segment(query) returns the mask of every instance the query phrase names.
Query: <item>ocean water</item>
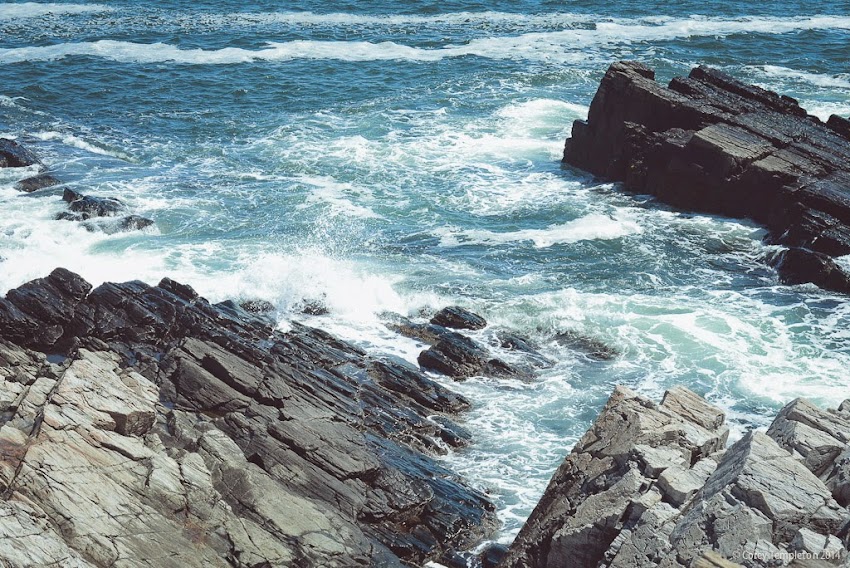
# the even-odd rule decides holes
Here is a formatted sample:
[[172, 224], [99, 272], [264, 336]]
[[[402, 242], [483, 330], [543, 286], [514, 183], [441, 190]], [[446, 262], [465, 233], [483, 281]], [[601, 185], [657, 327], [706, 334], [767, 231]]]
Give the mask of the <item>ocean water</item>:
[[[850, 11], [847, 1], [780, 1], [762, 4], [727, 0], [669, 2], [506, 0], [229, 2], [224, 0], [117, 1], [96, 3], [0, 3], [0, 133], [29, 143], [60, 176], [86, 194], [120, 197], [135, 213], [153, 218], [156, 228], [107, 236], [52, 217], [64, 207], [54, 190], [25, 196], [12, 189], [21, 172], [0, 171], [0, 293], [62, 265], [96, 283], [140, 279], [154, 284], [165, 275], [190, 284], [210, 299], [265, 299], [275, 304], [282, 329], [295, 319], [322, 327], [379, 353], [392, 353], [414, 361], [423, 345], [391, 333], [384, 324], [386, 312], [414, 316], [455, 302], [482, 313], [492, 324], [476, 336], [489, 344], [500, 329], [530, 337], [556, 364], [530, 383], [482, 378], [459, 383], [438, 378], [475, 402], [465, 422], [477, 437], [474, 446], [444, 459], [494, 498], [504, 525], [497, 539], [509, 543], [538, 499], [556, 467], [590, 423], [616, 383], [657, 398], [670, 385], [683, 384], [727, 409], [735, 433], [767, 424], [779, 406], [800, 395], [831, 406], [850, 395], [850, 303], [811, 286], [781, 287], [766, 260], [775, 249], [762, 245], [763, 230], [750, 222], [682, 213], [561, 166], [558, 160], [573, 120], [582, 117], [609, 62], [634, 58], [653, 66], [663, 81], [705, 62], [743, 79], [797, 97], [815, 116], [850, 115]], [[596, 338], [620, 351], [613, 361], [594, 361], [561, 340], [569, 332]], [[322, 301], [331, 313], [316, 318], [300, 313], [305, 301]]]

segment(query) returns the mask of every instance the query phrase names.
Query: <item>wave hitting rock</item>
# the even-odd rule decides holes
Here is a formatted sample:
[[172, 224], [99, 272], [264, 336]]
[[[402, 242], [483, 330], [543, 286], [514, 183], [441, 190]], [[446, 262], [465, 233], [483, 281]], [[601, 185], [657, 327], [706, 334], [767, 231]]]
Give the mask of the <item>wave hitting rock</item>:
[[587, 121], [577, 120], [564, 150], [564, 162], [610, 180], [621, 181], [629, 191], [653, 194], [666, 203], [688, 210], [751, 218], [770, 229], [769, 241], [791, 248], [775, 260], [786, 283], [812, 282], [828, 290], [850, 293], [850, 277], [831, 258], [850, 254], [850, 121], [834, 115], [825, 123], [805, 112], [794, 99], [741, 82], [720, 71], [701, 66], [694, 69], [687, 78], [674, 78], [666, 88], [656, 82], [652, 70], [637, 62], [618, 62], [609, 67], [591, 104]]

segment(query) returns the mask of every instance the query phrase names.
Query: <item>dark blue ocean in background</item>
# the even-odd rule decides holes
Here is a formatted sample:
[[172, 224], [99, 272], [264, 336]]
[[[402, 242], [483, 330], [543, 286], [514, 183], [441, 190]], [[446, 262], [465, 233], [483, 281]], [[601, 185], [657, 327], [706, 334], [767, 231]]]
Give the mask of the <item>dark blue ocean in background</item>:
[[[681, 213], [560, 166], [561, 151], [573, 119], [582, 118], [609, 62], [635, 58], [655, 68], [662, 82], [701, 63], [797, 98], [815, 116], [850, 115], [850, 5], [846, 0], [753, 2], [726, 1], [355, 1], [238, 2], [208, 0], [120, 1], [98, 3], [0, 3], [0, 136], [19, 138], [83, 193], [120, 197], [135, 213], [155, 219], [156, 227], [133, 233], [95, 234], [72, 222], [52, 220], [64, 206], [54, 192], [23, 195], [11, 187], [19, 176], [0, 171], [0, 293], [62, 265], [94, 282], [176, 278], [213, 300], [248, 298], [274, 302], [282, 329], [295, 319], [326, 329], [370, 349], [414, 360], [422, 346], [387, 330], [383, 317], [389, 312], [412, 316], [456, 302], [483, 314], [492, 325], [477, 335], [486, 343], [505, 328], [529, 336], [558, 364], [531, 383], [481, 378], [450, 385], [475, 402], [466, 424], [476, 436], [476, 445], [445, 460], [494, 497], [504, 524], [503, 541], [510, 541], [542, 492], [553, 470], [590, 423], [616, 383], [656, 397], [668, 386], [682, 383], [729, 410], [735, 431], [765, 424], [780, 405], [799, 395], [833, 406], [850, 391], [850, 303], [810, 286], [782, 287], [765, 260], [772, 252], [753, 223]], [[575, 333], [599, 339], [621, 352], [613, 361], [593, 361], [562, 340]], [[305, 301], [321, 301], [331, 313], [316, 318], [300, 313]]]

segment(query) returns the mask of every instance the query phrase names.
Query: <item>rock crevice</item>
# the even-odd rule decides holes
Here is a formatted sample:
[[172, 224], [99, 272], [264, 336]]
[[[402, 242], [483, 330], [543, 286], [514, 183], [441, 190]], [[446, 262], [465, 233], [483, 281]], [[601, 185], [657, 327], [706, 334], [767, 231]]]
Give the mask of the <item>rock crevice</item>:
[[509, 551], [502, 568], [608, 567], [615, 568], [717, 566], [786, 566], [803, 557], [816, 563], [805, 566], [847, 566], [849, 555], [850, 510], [846, 509], [849, 417], [845, 411], [823, 411], [803, 399], [792, 402], [781, 411], [766, 434], [752, 430], [725, 450], [728, 432], [722, 411], [682, 387], [669, 390], [660, 405], [618, 386], [593, 425], [555, 473], [546, 492]]

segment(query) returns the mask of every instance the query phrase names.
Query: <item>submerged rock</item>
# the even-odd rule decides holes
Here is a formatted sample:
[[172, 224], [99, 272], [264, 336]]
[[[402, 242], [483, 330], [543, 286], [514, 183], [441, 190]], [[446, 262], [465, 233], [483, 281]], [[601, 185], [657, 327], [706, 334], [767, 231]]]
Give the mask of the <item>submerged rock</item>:
[[538, 368], [545, 368], [553, 366], [555, 362], [539, 352], [537, 346], [528, 338], [519, 334], [511, 332], [500, 332], [496, 338], [500, 347], [509, 351], [521, 353], [526, 361], [533, 367]]
[[455, 329], [478, 330], [485, 328], [487, 324], [486, 320], [482, 317], [468, 310], [459, 306], [449, 306], [441, 310], [434, 315], [430, 321], [430, 323], [447, 328]]
[[82, 220], [87, 220], [94, 217], [116, 216], [126, 208], [122, 202], [115, 198], [107, 198], [84, 195], [76, 191], [66, 188], [63, 194], [63, 200], [67, 202], [70, 211], [78, 214], [78, 218]]
[[822, 411], [800, 399], [782, 410], [768, 433], [749, 432], [728, 450], [723, 450], [728, 433], [722, 412], [681, 386], [668, 391], [660, 405], [618, 386], [593, 425], [554, 475], [545, 493], [508, 553], [503, 568], [608, 567], [709, 567], [786, 565], [796, 551], [815, 551], [819, 560], [838, 565], [848, 557], [846, 533], [850, 512], [840, 500], [842, 459], [850, 433], [848, 416]]
[[[618, 62], [610, 66], [591, 104], [587, 121], [576, 121], [564, 151], [564, 162], [607, 179], [623, 182], [627, 190], [651, 194], [668, 203], [688, 210], [751, 218], [770, 229], [769, 241], [834, 257], [850, 253], [850, 138], [846, 134], [846, 120], [834, 117], [826, 124], [805, 112], [795, 100], [742, 82], [714, 69], [698, 66], [685, 78], [674, 78], [666, 88], [655, 82], [653, 71], [637, 62]], [[794, 272], [794, 263], [778, 265], [781, 273], [788, 269], [792, 282], [800, 279], [829, 287], [834, 282], [817, 271], [811, 275]]]
[[[449, 444], [463, 446], [469, 440], [451, 418], [470, 404], [401, 361], [376, 359], [322, 331], [296, 324], [288, 334], [275, 331], [272, 323], [229, 302], [211, 305], [189, 287], [165, 278], [157, 287], [138, 282], [91, 286], [75, 274], [59, 268], [49, 276], [12, 290], [0, 302], [0, 482], [0, 563], [46, 565], [58, 558], [70, 564], [108, 566], [127, 558], [156, 566], [293, 566], [350, 567], [419, 565], [469, 547], [495, 528], [494, 506], [432, 458]], [[51, 365], [43, 353], [66, 355], [63, 366]], [[9, 546], [2, 545], [5, 538], [21, 538]]]
[[109, 234], [139, 230], [155, 225], [153, 220], [134, 214], [118, 217], [127, 209], [123, 202], [115, 198], [107, 198], [84, 195], [67, 187], [63, 193], [63, 200], [69, 203], [68, 210], [55, 215], [57, 220], [63, 220], [81, 222], [84, 228], [91, 232], [101, 232]]
[[560, 344], [582, 352], [592, 359], [603, 361], [611, 360], [615, 358], [619, 355], [619, 351], [615, 348], [598, 339], [585, 335], [575, 331], [567, 331], [556, 334], [555, 341]]
[[42, 163], [35, 154], [24, 146], [13, 140], [4, 138], [0, 138], [0, 167], [24, 167]]
[[449, 331], [441, 336], [433, 346], [419, 354], [418, 362], [422, 368], [438, 372], [459, 380], [477, 376], [485, 376], [526, 379], [531, 378], [531, 374], [494, 357], [487, 349], [468, 337], [458, 333]]
[[141, 230], [154, 225], [154, 221], [150, 219], [136, 215], [128, 215], [130, 216], [123, 217], [118, 224], [119, 229], [122, 231], [128, 231]]
[[14, 187], [19, 191], [30, 193], [42, 189], [62, 184], [61, 180], [48, 173], [43, 173], [23, 179], [17, 182]]

